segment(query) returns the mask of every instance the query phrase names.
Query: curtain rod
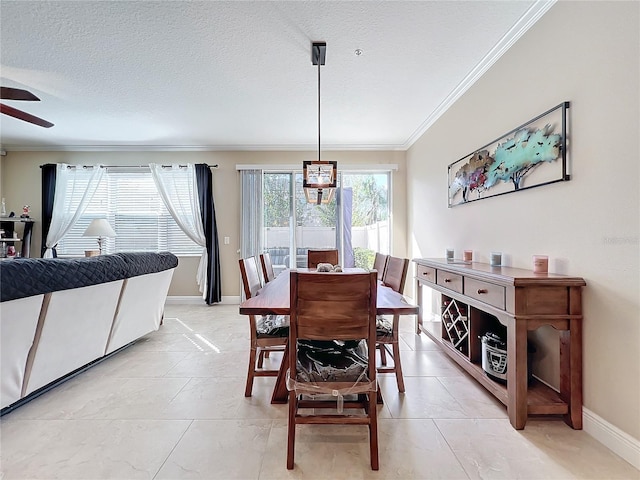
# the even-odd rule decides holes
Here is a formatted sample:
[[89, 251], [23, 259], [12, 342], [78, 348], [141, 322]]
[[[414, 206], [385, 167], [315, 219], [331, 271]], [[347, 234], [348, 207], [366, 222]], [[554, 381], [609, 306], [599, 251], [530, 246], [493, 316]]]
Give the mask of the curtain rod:
[[[108, 168], [148, 168], [148, 164], [146, 165], [103, 165], [103, 167]], [[75, 168], [79, 167], [86, 168], [94, 168], [94, 165], [68, 165], [67, 169], [68, 168]], [[213, 165], [206, 165], [210, 168], [218, 168], [218, 163]], [[162, 168], [167, 168], [172, 167], [172, 165], [161, 165]], [[186, 168], [187, 165], [180, 164], [179, 167], [182, 168]], [[42, 168], [46, 165], [40, 165], [40, 168]]]

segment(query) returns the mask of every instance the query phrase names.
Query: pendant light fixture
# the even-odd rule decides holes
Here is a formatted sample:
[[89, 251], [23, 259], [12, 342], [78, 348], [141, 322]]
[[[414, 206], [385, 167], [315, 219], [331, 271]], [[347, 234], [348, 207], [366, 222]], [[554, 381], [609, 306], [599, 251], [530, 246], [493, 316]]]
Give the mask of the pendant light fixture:
[[321, 161], [321, 107], [320, 82], [321, 76], [320, 71], [321, 65], [325, 65], [326, 53], [326, 42], [312, 42], [312, 64], [318, 66], [318, 155], [317, 160], [311, 161], [303, 161], [303, 186], [307, 202], [319, 205], [329, 203], [333, 196], [334, 190], [337, 186], [337, 161]]

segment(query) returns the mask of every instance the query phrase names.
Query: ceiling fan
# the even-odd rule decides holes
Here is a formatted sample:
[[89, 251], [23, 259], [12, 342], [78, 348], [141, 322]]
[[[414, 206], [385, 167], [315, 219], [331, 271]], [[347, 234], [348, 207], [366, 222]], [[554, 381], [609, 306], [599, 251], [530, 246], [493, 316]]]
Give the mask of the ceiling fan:
[[[52, 127], [54, 124], [38, 117], [14, 108], [0, 103], [0, 113], [5, 114], [24, 121], [30, 123], [43, 127], [48, 128]], [[7, 87], [0, 87], [0, 99], [26, 101], [41, 101], [38, 97], [26, 90]]]

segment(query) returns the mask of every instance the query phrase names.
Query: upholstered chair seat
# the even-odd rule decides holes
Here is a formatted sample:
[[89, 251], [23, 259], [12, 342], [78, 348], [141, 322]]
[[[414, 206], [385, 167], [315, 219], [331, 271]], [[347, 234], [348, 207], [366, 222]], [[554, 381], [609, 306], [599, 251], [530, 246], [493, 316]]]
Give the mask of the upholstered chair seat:
[[378, 341], [388, 341], [390, 344], [393, 340], [394, 333], [393, 332], [393, 319], [382, 316], [378, 316], [376, 319], [376, 334]]
[[301, 382], [356, 382], [367, 381], [368, 355], [366, 341], [310, 341], [298, 340], [297, 372], [296, 381]]
[[289, 317], [281, 315], [265, 315], [256, 319], [256, 328], [257, 338], [288, 338], [289, 332]]

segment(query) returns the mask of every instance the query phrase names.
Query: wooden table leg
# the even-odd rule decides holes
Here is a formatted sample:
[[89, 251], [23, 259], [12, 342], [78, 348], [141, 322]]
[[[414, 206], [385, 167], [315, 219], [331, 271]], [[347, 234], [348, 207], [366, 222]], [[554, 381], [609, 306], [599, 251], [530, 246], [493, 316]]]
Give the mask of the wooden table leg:
[[[560, 397], [568, 404], [568, 412], [564, 417], [565, 423], [575, 429], [582, 429], [582, 319], [572, 318], [569, 322], [569, 330], [560, 331]], [[572, 315], [581, 315], [581, 288], [569, 288], [569, 310]]]
[[272, 404], [285, 404], [288, 400], [288, 391], [286, 385], [286, 374], [289, 367], [289, 345], [287, 344], [285, 348], [274, 388], [271, 401]]
[[576, 337], [579, 337], [580, 322], [571, 320], [571, 331], [561, 331], [560, 336], [560, 396], [567, 403], [569, 411], [564, 417], [564, 421], [570, 426], [575, 429], [582, 429], [582, 396], [581, 375], [578, 373], [581, 369], [581, 359], [580, 344]]
[[507, 409], [510, 421], [513, 427], [519, 430], [524, 429], [527, 419], [527, 358], [528, 354], [527, 347], [527, 326], [525, 321], [514, 319], [510, 323], [507, 329], [507, 379], [508, 401]]
[[416, 280], [415, 291], [417, 301], [416, 303], [418, 307], [418, 313], [416, 316], [416, 334], [419, 335], [423, 329], [422, 298], [422, 294], [421, 285], [420, 281]]

